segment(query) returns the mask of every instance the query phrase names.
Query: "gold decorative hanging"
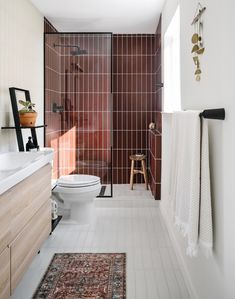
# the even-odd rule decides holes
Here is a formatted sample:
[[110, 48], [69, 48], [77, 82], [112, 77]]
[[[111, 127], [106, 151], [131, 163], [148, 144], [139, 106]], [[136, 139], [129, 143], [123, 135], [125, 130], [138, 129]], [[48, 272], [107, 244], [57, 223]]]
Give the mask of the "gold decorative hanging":
[[191, 53], [193, 54], [193, 60], [196, 67], [196, 70], [194, 74], [197, 81], [201, 81], [201, 73], [202, 73], [200, 65], [200, 59], [199, 61], [200, 55], [202, 55], [203, 54], [205, 50], [203, 36], [203, 21], [202, 17], [207, 7], [203, 7], [199, 2], [198, 4], [194, 18], [191, 24], [194, 28], [194, 33], [191, 40], [193, 45]]

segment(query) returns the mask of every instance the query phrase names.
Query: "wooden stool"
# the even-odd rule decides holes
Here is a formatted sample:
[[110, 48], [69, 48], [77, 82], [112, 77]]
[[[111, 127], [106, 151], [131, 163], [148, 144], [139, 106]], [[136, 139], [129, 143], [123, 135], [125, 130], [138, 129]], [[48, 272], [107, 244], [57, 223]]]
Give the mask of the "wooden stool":
[[[146, 165], [145, 161], [146, 157], [145, 155], [130, 155], [131, 165], [130, 183], [131, 190], [133, 190], [133, 186], [134, 174], [139, 174], [137, 173], [143, 174], [146, 187], [147, 191], [148, 189], [148, 185], [147, 172]], [[141, 161], [141, 170], [135, 169], [135, 161]]]

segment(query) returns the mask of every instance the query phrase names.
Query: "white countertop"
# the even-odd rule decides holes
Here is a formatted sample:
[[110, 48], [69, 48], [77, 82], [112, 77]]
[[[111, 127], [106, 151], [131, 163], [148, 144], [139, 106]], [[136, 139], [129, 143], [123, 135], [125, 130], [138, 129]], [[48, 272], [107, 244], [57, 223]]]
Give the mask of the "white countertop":
[[41, 168], [53, 160], [53, 149], [46, 148], [36, 152], [14, 152], [0, 153], [0, 195], [2, 194]]

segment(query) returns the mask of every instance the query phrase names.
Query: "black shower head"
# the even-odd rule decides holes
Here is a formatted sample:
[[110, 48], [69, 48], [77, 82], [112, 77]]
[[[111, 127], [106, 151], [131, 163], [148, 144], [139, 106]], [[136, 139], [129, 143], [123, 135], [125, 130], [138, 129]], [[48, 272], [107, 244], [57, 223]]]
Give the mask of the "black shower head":
[[54, 44], [54, 47], [64, 47], [75, 48], [75, 50], [71, 50], [71, 52], [70, 52], [72, 56], [76, 56], [85, 55], [87, 54], [87, 51], [84, 49], [80, 49], [80, 47], [75, 45], [68, 45]]
[[70, 53], [71, 53], [71, 55], [75, 56], [86, 55], [87, 53], [87, 51], [83, 49], [79, 49], [81, 48], [77, 46], [73, 46], [76, 47], [76, 50], [72, 50]]

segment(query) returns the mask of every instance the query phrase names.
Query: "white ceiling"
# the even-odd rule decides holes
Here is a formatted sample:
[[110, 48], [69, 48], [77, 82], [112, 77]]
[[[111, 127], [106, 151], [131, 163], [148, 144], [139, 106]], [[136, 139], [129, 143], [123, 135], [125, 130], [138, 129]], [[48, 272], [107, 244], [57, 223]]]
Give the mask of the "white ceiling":
[[128, 33], [155, 33], [160, 14], [165, 0], [30, 0], [36, 7], [55, 27], [58, 31], [77, 32], [99, 32]]

